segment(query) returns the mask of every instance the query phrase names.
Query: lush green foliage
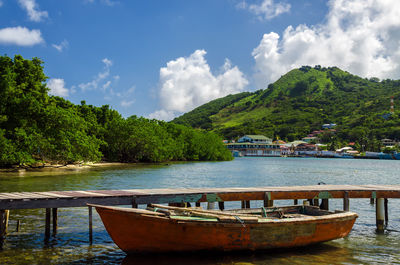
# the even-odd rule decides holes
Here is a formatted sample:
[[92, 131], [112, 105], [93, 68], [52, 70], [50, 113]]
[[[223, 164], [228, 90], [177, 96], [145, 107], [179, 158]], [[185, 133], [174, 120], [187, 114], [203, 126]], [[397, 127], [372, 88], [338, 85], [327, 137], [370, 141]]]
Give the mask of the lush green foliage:
[[47, 78], [43, 72], [42, 63], [39, 59], [25, 60], [20, 56], [16, 56], [12, 59], [6, 56], [0, 56], [0, 166], [23, 165], [32, 165], [39, 162], [69, 163], [83, 161], [97, 161], [101, 159], [111, 161], [134, 162], [140, 161], [155, 162], [174, 160], [226, 160], [231, 159], [231, 155], [223, 145], [221, 139], [213, 133], [196, 130], [185, 126], [140, 118], [134, 116], [127, 119], [122, 118], [120, 114], [107, 106], [95, 107], [87, 104], [83, 101], [79, 106], [59, 97], [49, 96], [45, 82]]
[[236, 102], [245, 97], [249, 96], [252, 93], [248, 92], [244, 92], [238, 94], [232, 95], [228, 95], [228, 96], [211, 101], [208, 103], [197, 108], [192, 111], [177, 118], [172, 121], [178, 124], [188, 125], [197, 128], [208, 129], [212, 128], [212, 121], [209, 117], [218, 113], [221, 109], [226, 107]]
[[[227, 138], [234, 138], [244, 134], [262, 134], [274, 138], [278, 138], [290, 141], [304, 137], [314, 130], [320, 130], [322, 125], [326, 123], [338, 123], [336, 135], [325, 134], [324, 141], [332, 144], [332, 149], [353, 140], [362, 149], [373, 151], [379, 149], [379, 140], [385, 138], [400, 139], [400, 120], [397, 109], [393, 115], [388, 115], [390, 107], [390, 97], [394, 96], [395, 106], [400, 106], [400, 81], [388, 80], [379, 81], [377, 78], [365, 79], [343, 71], [335, 67], [326, 68], [305, 66], [298, 69], [294, 69], [269, 86], [268, 89], [256, 91], [227, 105], [213, 106], [215, 114], [205, 117], [198, 117], [194, 114], [197, 109], [184, 115], [186, 123], [197, 127], [203, 127], [198, 120], [211, 120], [211, 127], [208, 121], [206, 127], [223, 135]], [[208, 103], [199, 108], [208, 109]], [[223, 98], [219, 102], [226, 102]], [[175, 121], [181, 121], [180, 117]]]

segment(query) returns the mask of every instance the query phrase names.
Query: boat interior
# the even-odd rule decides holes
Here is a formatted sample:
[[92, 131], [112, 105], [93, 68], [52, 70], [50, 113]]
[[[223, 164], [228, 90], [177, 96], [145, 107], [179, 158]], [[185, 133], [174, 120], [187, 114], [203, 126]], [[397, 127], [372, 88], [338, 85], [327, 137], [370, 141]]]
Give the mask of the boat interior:
[[184, 220], [201, 221], [238, 222], [261, 222], [271, 220], [294, 218], [312, 218], [318, 216], [331, 215], [342, 211], [334, 212], [323, 210], [316, 206], [303, 205], [299, 205], [276, 207], [266, 207], [242, 209], [230, 209], [222, 211], [220, 210], [206, 210], [200, 207], [183, 207], [169, 206], [157, 204], [150, 204], [146, 209], [148, 214], [151, 213], [160, 216], [168, 217], [172, 219]]

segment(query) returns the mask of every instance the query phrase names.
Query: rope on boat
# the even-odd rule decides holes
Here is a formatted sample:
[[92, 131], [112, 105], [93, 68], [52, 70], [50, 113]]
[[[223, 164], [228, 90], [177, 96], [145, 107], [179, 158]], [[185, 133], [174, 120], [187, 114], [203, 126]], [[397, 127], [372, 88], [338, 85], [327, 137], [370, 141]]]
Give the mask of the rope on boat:
[[263, 207], [261, 207], [262, 213], [262, 217], [267, 217], [267, 213], [265, 208]]
[[236, 215], [233, 217], [237, 218], [235, 219], [238, 220], [241, 224], [243, 227], [247, 227], [246, 226], [243, 220], [241, 219]]

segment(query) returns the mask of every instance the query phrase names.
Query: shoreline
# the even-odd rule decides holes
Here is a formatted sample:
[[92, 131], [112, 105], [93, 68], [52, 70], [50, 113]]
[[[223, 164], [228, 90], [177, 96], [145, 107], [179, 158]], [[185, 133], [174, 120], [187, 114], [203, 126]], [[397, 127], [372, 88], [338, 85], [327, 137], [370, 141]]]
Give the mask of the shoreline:
[[66, 164], [68, 165], [60, 164], [53, 164], [55, 165], [46, 164], [42, 166], [34, 167], [22, 167], [20, 166], [16, 167], [4, 168], [0, 168], [0, 173], [9, 173], [30, 172], [35, 172], [58, 171], [71, 171], [85, 169], [90, 169], [107, 167], [124, 166], [128, 166], [137, 165], [141, 163], [133, 163], [111, 162], [94, 162], [96, 163], [86, 162], [88, 163], [76, 164]]

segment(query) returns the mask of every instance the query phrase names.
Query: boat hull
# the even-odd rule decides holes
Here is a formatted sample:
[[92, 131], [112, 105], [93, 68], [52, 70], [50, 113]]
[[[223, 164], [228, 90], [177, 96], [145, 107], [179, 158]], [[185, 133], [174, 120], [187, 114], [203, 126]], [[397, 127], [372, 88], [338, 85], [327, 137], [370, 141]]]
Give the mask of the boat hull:
[[113, 241], [124, 251], [128, 253], [137, 252], [160, 252], [183, 251], [205, 251], [259, 250], [264, 249], [295, 247], [318, 243], [348, 236], [357, 217], [356, 213], [341, 213], [324, 216], [315, 216], [303, 219], [299, 218], [271, 220], [255, 223], [245, 223], [235, 222], [231, 223], [177, 220], [158, 216], [149, 216], [132, 212], [131, 209], [123, 210], [118, 207], [95, 207]]

